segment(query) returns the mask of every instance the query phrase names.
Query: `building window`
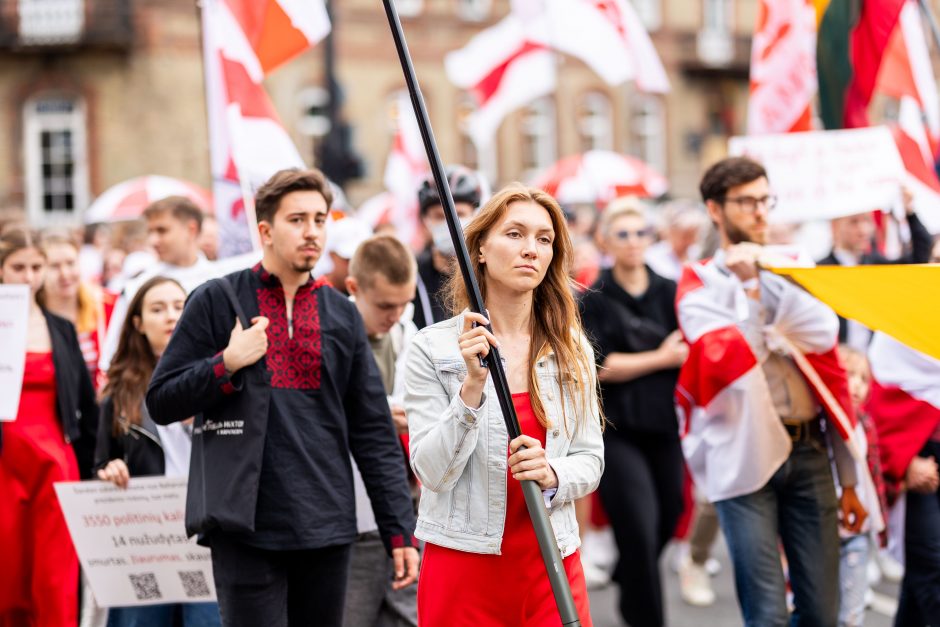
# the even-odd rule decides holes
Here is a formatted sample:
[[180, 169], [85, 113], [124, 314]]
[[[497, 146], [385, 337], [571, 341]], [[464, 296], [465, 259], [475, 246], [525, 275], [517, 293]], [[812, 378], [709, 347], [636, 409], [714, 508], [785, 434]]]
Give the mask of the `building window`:
[[467, 117], [477, 109], [477, 99], [468, 92], [461, 92], [458, 104], [458, 128], [460, 132], [459, 163], [471, 169], [481, 172], [491, 184], [497, 180], [497, 142], [493, 141], [485, 148], [480, 151], [467, 132]]
[[24, 110], [24, 145], [28, 212], [33, 224], [42, 225], [61, 220], [74, 220], [76, 213], [85, 209], [88, 203], [88, 181], [86, 147], [86, 119], [84, 107], [80, 101], [66, 97], [44, 97], [28, 101]]
[[489, 17], [492, 6], [492, 0], [457, 0], [457, 13], [460, 18], [469, 21], [477, 22], [485, 20]]
[[666, 146], [664, 109], [662, 101], [657, 96], [645, 94], [634, 94], [632, 98], [633, 106], [631, 125], [631, 152], [662, 174], [666, 174]]
[[554, 163], [557, 159], [557, 129], [555, 103], [550, 97], [542, 97], [531, 104], [524, 112], [521, 127], [523, 139], [523, 154], [524, 178], [531, 178]]
[[578, 115], [578, 127], [582, 151], [595, 150], [613, 150], [613, 130], [612, 105], [609, 97], [604, 93], [597, 91], [592, 91], [584, 95], [579, 102]]
[[398, 13], [402, 17], [416, 17], [422, 12], [424, 5], [424, 0], [398, 0], [395, 3]]
[[632, 3], [642, 23], [648, 31], [654, 31], [659, 29], [662, 24], [661, 0], [632, 0]]
[[19, 32], [20, 42], [24, 44], [66, 44], [78, 41], [83, 31], [85, 9], [83, 0], [18, 0]]

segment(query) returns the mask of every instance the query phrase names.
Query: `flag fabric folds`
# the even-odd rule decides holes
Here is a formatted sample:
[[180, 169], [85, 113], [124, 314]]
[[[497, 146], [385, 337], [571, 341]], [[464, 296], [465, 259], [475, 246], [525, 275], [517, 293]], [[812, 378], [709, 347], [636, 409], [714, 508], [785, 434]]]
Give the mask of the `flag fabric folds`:
[[869, 348], [869, 358], [872, 368], [873, 382], [868, 408], [878, 428], [882, 467], [886, 476], [897, 482], [903, 481], [909, 463], [940, 426], [940, 360], [921, 353], [882, 333], [876, 333]]
[[936, 359], [940, 359], [940, 330], [936, 323], [937, 313], [940, 309], [940, 291], [933, 287], [940, 284], [940, 264], [919, 265], [870, 265], [850, 267], [838, 266], [821, 266], [813, 268], [774, 268], [772, 272], [791, 278], [842, 316], [859, 322], [870, 329], [883, 332], [910, 347]]
[[883, 56], [892, 32], [897, 24], [905, 0], [830, 0], [819, 22], [817, 42], [817, 69], [820, 99], [820, 114], [826, 129], [868, 127], [867, 108], [874, 91]]
[[417, 193], [420, 184], [430, 169], [419, 127], [415, 114], [407, 94], [402, 93], [396, 102], [397, 126], [392, 144], [392, 148], [387, 159], [383, 178], [386, 189], [390, 192], [393, 198], [394, 210], [387, 216], [403, 241], [409, 242], [413, 239], [419, 219]]
[[633, 79], [639, 90], [652, 93], [667, 93], [670, 87], [667, 75], [651, 41], [634, 9], [627, 0], [513, 0], [511, 13], [497, 24], [479, 33], [466, 46], [447, 55], [445, 65], [448, 78], [454, 85], [470, 91], [476, 97], [478, 108], [467, 120], [469, 134], [479, 148], [490, 145], [501, 122], [511, 112], [554, 91], [556, 84], [556, 51], [579, 58], [611, 86]]
[[445, 59], [445, 68], [448, 78], [454, 85], [470, 91], [476, 99], [477, 108], [466, 120], [468, 134], [477, 146], [482, 148], [491, 144], [502, 121], [509, 113], [555, 90], [556, 72], [553, 53], [544, 46], [529, 40], [523, 20], [511, 13], [499, 23], [481, 32], [464, 47], [448, 54]]
[[329, 23], [322, 1], [268, 0], [253, 2], [246, 0], [205, 0], [202, 5], [204, 70], [206, 85], [213, 194], [220, 231], [220, 255], [227, 256], [242, 253], [252, 248], [253, 229], [249, 228], [247, 214], [254, 212], [251, 205], [254, 190], [277, 170], [288, 167], [304, 167], [304, 162], [289, 135], [281, 123], [262, 83], [267, 72], [306, 49], [329, 31]]
[[811, 117], [812, 102], [817, 90], [816, 63], [816, 12], [811, 0], [760, 0], [757, 22], [753, 38], [750, 71], [750, 95], [748, 109], [748, 134], [785, 133], [811, 130]]

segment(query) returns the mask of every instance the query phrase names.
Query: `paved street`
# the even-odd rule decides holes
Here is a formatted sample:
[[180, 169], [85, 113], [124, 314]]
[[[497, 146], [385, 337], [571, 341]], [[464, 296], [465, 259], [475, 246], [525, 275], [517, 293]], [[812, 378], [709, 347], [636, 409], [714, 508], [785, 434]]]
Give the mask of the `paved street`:
[[[737, 627], [743, 625], [735, 597], [731, 568], [723, 541], [719, 539], [716, 555], [723, 565], [722, 571], [712, 580], [717, 596], [717, 602], [710, 608], [695, 608], [685, 604], [679, 596], [678, 576], [668, 568], [669, 548], [662, 565], [667, 603], [667, 619], [669, 627]], [[617, 609], [618, 591], [614, 584], [603, 589], [590, 591], [593, 622], [595, 627], [624, 627]], [[897, 584], [880, 584], [876, 589], [875, 607], [867, 610], [865, 627], [888, 627], [892, 626], [893, 607], [896, 602]]]

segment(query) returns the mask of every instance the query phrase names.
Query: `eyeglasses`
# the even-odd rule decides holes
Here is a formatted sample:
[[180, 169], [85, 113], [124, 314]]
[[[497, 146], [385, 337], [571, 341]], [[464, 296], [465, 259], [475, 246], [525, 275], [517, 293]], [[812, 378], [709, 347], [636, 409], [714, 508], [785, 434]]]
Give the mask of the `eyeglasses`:
[[747, 196], [728, 197], [724, 198], [723, 202], [737, 204], [744, 212], [752, 214], [756, 212], [757, 208], [762, 205], [768, 213], [776, 207], [778, 201], [777, 196], [769, 195], [761, 197]]
[[652, 234], [652, 230], [648, 228], [636, 230], [629, 230], [625, 229], [619, 230], [613, 233], [615, 238], [622, 241], [632, 237], [636, 239], [643, 239], [648, 237]]

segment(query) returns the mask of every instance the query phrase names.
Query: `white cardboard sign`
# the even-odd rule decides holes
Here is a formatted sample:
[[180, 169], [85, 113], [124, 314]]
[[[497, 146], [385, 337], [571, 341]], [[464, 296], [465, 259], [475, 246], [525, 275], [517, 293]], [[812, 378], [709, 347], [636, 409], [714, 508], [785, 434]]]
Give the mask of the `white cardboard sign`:
[[30, 293], [27, 285], [0, 285], [0, 359], [0, 421], [11, 421], [16, 420], [23, 381], [28, 330], [29, 304]]
[[900, 201], [900, 184], [904, 177], [904, 167], [890, 131], [884, 126], [859, 129], [732, 137], [729, 144], [729, 154], [736, 156], [749, 156], [765, 166], [773, 193], [778, 196], [779, 203], [772, 220], [780, 222], [797, 222], [833, 218], [881, 209], [888, 209]]
[[108, 482], [96, 481], [55, 483], [56, 492], [83, 569], [87, 575], [98, 604], [104, 607], [215, 601], [215, 591], [210, 552], [185, 535], [184, 520], [187, 478], [142, 477], [131, 479], [127, 489], [121, 489]]

